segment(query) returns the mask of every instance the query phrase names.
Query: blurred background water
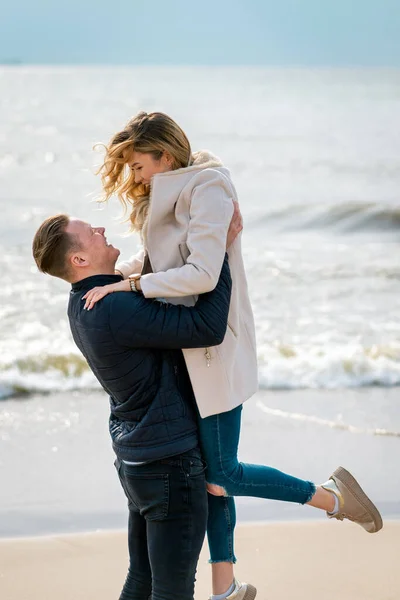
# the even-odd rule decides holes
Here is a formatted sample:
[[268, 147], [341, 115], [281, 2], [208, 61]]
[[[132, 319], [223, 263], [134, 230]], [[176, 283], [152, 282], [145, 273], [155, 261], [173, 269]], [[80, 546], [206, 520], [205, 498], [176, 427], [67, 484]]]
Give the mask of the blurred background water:
[[137, 251], [137, 236], [124, 237], [127, 227], [118, 220], [121, 211], [116, 199], [107, 207], [92, 202], [100, 194], [100, 183], [93, 173], [102, 156], [91, 149], [95, 142], [106, 141], [138, 110], [161, 110], [174, 117], [187, 133], [194, 149], [206, 148], [219, 155], [231, 171], [238, 190], [245, 226], [243, 242], [250, 292], [256, 319], [261, 388], [319, 388], [399, 385], [400, 381], [400, 136], [400, 70], [390, 69], [295, 69], [191, 67], [0, 67], [0, 270], [2, 277], [0, 308], [0, 394], [3, 398], [24, 392], [98, 388], [71, 339], [66, 316], [68, 285], [38, 273], [31, 257], [31, 241], [37, 227], [46, 216], [63, 211], [107, 227], [107, 235], [127, 256]]
[[[194, 149], [206, 148], [220, 156], [230, 169], [238, 191], [245, 225], [243, 244], [248, 281], [256, 322], [261, 392], [245, 406], [240, 456], [243, 460], [270, 464], [295, 475], [319, 481], [340, 463], [355, 471], [386, 517], [400, 515], [400, 481], [398, 477], [400, 426], [400, 224], [400, 69], [297, 69], [190, 67], [4, 67], [0, 67], [0, 274], [0, 446], [0, 536], [125, 526], [126, 514], [122, 492], [111, 466], [113, 459], [107, 428], [108, 401], [72, 342], [66, 315], [69, 286], [64, 282], [38, 273], [31, 256], [31, 239], [44, 217], [63, 211], [107, 228], [107, 237], [127, 256], [137, 251], [138, 236], [123, 236], [128, 227], [120, 223], [121, 210], [116, 199], [101, 207], [93, 201], [102, 191], [94, 170], [102, 156], [91, 149], [96, 142], [106, 141], [138, 110], [166, 111], [185, 129]], [[315, 514], [284, 503], [241, 498], [237, 503], [240, 520], [318, 518]]]

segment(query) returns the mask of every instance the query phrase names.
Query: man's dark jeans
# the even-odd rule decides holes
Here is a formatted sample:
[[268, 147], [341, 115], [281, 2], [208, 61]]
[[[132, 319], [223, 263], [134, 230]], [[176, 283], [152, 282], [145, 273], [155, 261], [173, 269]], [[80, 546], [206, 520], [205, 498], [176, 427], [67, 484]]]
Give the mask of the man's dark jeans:
[[138, 466], [129, 465], [117, 460], [116, 465], [121, 483], [128, 500], [129, 516], [128, 545], [129, 543], [130, 566], [120, 600], [146, 600], [151, 596], [152, 600], [193, 600], [195, 576], [199, 556], [205, 535], [207, 519], [207, 497], [205, 477], [205, 465], [197, 448], [181, 455]]

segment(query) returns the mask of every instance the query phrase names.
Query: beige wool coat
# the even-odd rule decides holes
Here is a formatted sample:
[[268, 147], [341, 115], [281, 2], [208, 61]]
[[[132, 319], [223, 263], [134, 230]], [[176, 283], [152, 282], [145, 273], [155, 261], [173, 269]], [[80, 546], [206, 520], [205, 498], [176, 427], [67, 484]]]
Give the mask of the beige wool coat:
[[[141, 285], [144, 296], [148, 298], [164, 298], [174, 304], [194, 305], [198, 295], [213, 290], [218, 281], [226, 250], [226, 238], [237, 195], [228, 171], [216, 157], [205, 151], [194, 154], [194, 163], [189, 167], [158, 174], [152, 178], [149, 209], [142, 233], [143, 249], [128, 261], [118, 263], [117, 267], [125, 277], [142, 271], [144, 256], [147, 251], [153, 272], [142, 276]], [[184, 349], [183, 352], [201, 417], [225, 412], [237, 407], [253, 395], [258, 389], [256, 346], [254, 320], [249, 297], [239, 235], [228, 251], [233, 284], [227, 331], [222, 345], [203, 349]]]

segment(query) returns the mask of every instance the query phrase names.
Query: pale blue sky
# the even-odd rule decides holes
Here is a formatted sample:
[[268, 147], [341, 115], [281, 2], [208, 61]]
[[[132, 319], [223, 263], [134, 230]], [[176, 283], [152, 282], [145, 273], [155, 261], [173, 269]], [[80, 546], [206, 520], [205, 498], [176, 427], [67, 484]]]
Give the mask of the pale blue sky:
[[67, 0], [20, 0], [13, 2], [5, 0], [0, 12], [0, 60], [19, 59], [26, 63], [69, 64], [85, 63], [94, 64], [173, 64], [235, 65], [384, 66], [400, 66], [400, 0], [221, 0], [193, 2], [178, 0]]

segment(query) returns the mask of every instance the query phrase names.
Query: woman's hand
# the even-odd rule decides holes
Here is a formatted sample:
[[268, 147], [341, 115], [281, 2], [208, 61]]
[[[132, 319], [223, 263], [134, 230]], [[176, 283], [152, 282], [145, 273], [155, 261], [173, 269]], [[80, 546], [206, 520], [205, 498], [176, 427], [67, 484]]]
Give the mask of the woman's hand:
[[243, 222], [239, 207], [239, 203], [237, 201], [233, 201], [234, 205], [234, 211], [228, 231], [226, 249], [228, 249], [235, 240], [236, 238], [243, 229]]
[[96, 303], [107, 295], [114, 292], [123, 291], [131, 291], [129, 279], [112, 284], [93, 288], [83, 296], [82, 300], [86, 300], [84, 309], [91, 310]]

